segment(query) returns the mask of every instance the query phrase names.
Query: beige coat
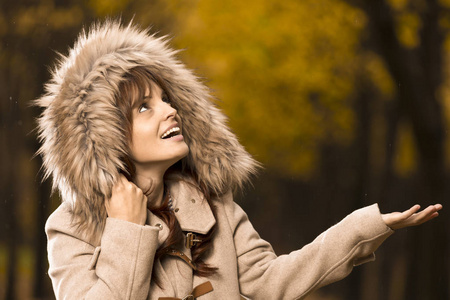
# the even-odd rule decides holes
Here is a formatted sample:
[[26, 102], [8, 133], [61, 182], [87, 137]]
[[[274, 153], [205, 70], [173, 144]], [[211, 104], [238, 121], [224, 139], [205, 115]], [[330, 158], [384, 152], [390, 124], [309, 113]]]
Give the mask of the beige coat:
[[[48, 219], [46, 227], [50, 267], [49, 272], [57, 299], [156, 299], [163, 296], [186, 297], [195, 286], [209, 280], [215, 290], [197, 299], [240, 299], [241, 294], [251, 299], [301, 299], [317, 288], [341, 279], [348, 275], [354, 266], [374, 259], [374, 251], [393, 231], [383, 223], [377, 204], [357, 210], [319, 236], [310, 244], [287, 255], [276, 256], [270, 245], [260, 237], [252, 226], [243, 210], [234, 202], [230, 193], [220, 199], [212, 200], [217, 209], [217, 219], [215, 219], [208, 204], [194, 188], [182, 182], [176, 182], [169, 186], [173, 198], [176, 215], [183, 230], [204, 234], [217, 222], [217, 230], [214, 238], [212, 254], [205, 261], [218, 269], [218, 274], [208, 278], [194, 276], [191, 268], [179, 258], [170, 256], [154, 261], [155, 251], [168, 235], [168, 229], [162, 221], [149, 212], [147, 225], [143, 226], [108, 217], [100, 244], [92, 244], [78, 234], [70, 222], [71, 215], [65, 202]], [[161, 286], [156, 285], [152, 278], [153, 263], [161, 282]], [[190, 257], [190, 252], [184, 248], [184, 253]]]

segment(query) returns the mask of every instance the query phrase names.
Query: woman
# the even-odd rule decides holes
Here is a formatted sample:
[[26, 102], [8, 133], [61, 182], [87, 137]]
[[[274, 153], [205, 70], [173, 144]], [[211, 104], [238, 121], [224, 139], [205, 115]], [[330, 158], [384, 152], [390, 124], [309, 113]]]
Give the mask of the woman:
[[42, 146], [39, 152], [43, 157], [46, 176], [52, 176], [54, 185], [61, 193], [63, 203], [49, 218], [46, 225], [50, 266], [49, 271], [56, 297], [62, 299], [237, 299], [243, 296], [253, 299], [292, 299], [303, 298], [317, 288], [343, 278], [357, 265], [374, 259], [373, 251], [396, 229], [419, 224], [437, 216], [442, 205], [433, 205], [419, 213], [417, 205], [402, 213], [380, 214], [376, 204], [354, 212], [300, 250], [277, 257], [268, 243], [261, 239], [240, 207], [233, 202], [232, 192], [243, 185], [259, 166], [244, 149], [226, 125], [226, 117], [210, 102], [207, 88], [175, 58], [176, 51], [171, 50], [164, 39], [155, 37], [131, 25], [123, 27], [117, 22], [107, 22], [93, 27], [87, 34], [83, 32], [67, 57], [62, 57], [47, 87], [47, 93], [37, 102], [45, 109], [38, 122]]

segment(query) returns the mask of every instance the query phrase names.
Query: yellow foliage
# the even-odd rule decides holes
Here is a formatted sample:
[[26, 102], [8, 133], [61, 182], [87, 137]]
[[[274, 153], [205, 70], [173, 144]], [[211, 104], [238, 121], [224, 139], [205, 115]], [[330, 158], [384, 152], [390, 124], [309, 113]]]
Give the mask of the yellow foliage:
[[352, 140], [355, 122], [351, 102], [355, 87], [355, 70], [360, 68], [358, 57], [360, 34], [367, 22], [365, 15], [359, 10], [340, 1], [327, 0], [293, 1], [200, 1], [179, 15], [181, 27], [175, 29], [177, 36], [175, 41], [179, 47], [189, 49], [183, 54], [185, 61], [200, 68], [200, 73], [208, 78], [209, 82], [222, 102], [219, 103], [230, 117], [230, 123], [248, 149], [262, 162], [300, 176], [310, 176], [317, 163], [318, 147], [327, 138], [345, 145]]
[[124, 10], [130, 1], [128, 0], [88, 0], [88, 4], [94, 11], [97, 16], [102, 17], [114, 15], [119, 13]]
[[402, 45], [408, 48], [413, 48], [417, 47], [420, 43], [419, 35], [419, 31], [421, 27], [421, 21], [419, 17], [416, 13], [401, 13], [398, 17], [396, 29], [397, 33], [397, 37]]
[[409, 0], [387, 0], [388, 4], [395, 10], [401, 10], [405, 9], [407, 5], [409, 2]]
[[16, 23], [10, 28], [20, 35], [31, 35], [37, 26], [44, 26], [49, 27], [50, 30], [59, 30], [77, 26], [81, 23], [83, 16], [83, 12], [81, 8], [76, 5], [66, 8], [56, 8], [52, 1], [42, 1], [38, 6], [34, 6], [25, 7], [17, 11]]
[[382, 99], [391, 99], [395, 96], [396, 88], [392, 77], [390, 73], [388, 72], [384, 62], [380, 57], [371, 52], [364, 55], [363, 61], [365, 64], [365, 71], [368, 76], [370, 80], [375, 86], [382, 96]]
[[394, 169], [397, 175], [401, 177], [407, 177], [417, 169], [418, 154], [416, 148], [413, 134], [409, 124], [402, 122], [398, 128], [397, 139], [396, 153], [394, 155]]
[[450, 7], [450, 0], [441, 0], [437, 1], [440, 2], [438, 3], [445, 7], [448, 8]]
[[410, 3], [413, 1], [407, 0], [388, 0], [387, 2], [393, 11], [395, 22], [395, 29], [397, 37], [399, 41], [404, 47], [409, 48], [413, 48], [417, 47], [420, 43], [419, 31], [422, 27], [421, 20], [417, 12], [412, 12], [410, 7], [415, 7], [419, 10], [426, 10], [426, 2], [419, 3], [421, 2]]

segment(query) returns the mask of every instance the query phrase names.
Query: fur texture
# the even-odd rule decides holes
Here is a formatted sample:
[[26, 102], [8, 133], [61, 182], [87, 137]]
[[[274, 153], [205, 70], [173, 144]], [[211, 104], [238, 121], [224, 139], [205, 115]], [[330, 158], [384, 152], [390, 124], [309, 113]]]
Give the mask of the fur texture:
[[218, 194], [222, 194], [229, 190], [241, 186], [257, 168], [258, 164], [245, 150], [226, 124], [227, 120], [223, 113], [212, 103], [207, 87], [182, 64], [176, 57], [177, 52], [169, 47], [166, 39], [149, 34], [148, 30], [142, 30], [134, 25], [122, 26], [118, 21], [108, 21], [94, 26], [87, 32], [83, 31], [67, 56], [62, 56], [52, 73], [52, 78], [46, 85], [46, 94], [36, 101], [44, 110], [38, 121], [39, 137], [42, 143], [39, 153], [43, 157], [45, 173], [45, 178], [52, 176], [54, 189], [58, 189], [64, 201], [70, 203], [75, 221], [81, 231], [94, 239], [98, 239], [101, 235], [106, 217], [104, 201], [111, 193], [111, 189], [123, 166], [120, 158], [129, 154], [124, 131], [124, 116], [116, 105], [114, 96], [125, 73], [136, 66], [143, 66], [152, 72], [160, 75], [175, 96], [174, 103], [183, 122], [183, 134], [191, 152], [184, 162], [199, 175], [199, 180]]

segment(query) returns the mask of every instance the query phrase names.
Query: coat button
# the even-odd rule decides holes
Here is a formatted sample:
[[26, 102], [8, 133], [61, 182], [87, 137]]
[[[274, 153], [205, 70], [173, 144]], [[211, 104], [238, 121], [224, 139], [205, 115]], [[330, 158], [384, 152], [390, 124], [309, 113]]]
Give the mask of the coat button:
[[158, 230], [162, 230], [163, 228], [163, 226], [159, 223], [158, 223], [154, 225], [160, 229]]
[[178, 212], [179, 210], [179, 208], [177, 208], [173, 211]]
[[195, 199], [191, 199], [191, 202], [194, 203], [197, 201]]

